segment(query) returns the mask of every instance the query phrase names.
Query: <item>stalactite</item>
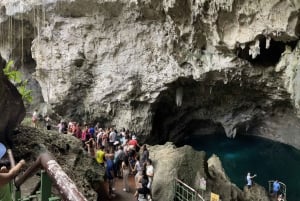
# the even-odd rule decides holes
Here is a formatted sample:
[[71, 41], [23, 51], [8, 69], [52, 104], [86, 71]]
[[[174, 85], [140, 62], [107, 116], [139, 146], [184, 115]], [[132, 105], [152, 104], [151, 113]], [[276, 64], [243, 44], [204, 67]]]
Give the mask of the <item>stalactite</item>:
[[179, 108], [182, 104], [183, 94], [183, 88], [182, 87], [178, 87], [176, 90], [176, 104]]

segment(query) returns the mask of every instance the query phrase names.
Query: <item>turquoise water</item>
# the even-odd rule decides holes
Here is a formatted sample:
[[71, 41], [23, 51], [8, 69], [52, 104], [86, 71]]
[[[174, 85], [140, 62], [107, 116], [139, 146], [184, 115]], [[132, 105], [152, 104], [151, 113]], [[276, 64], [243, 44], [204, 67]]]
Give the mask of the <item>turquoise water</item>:
[[286, 184], [287, 188], [287, 201], [300, 201], [300, 151], [290, 146], [255, 136], [239, 136], [234, 139], [230, 139], [219, 135], [208, 135], [206, 136], [190, 138], [186, 143], [192, 146], [197, 150], [202, 150], [206, 151], [208, 158], [214, 153], [219, 156], [227, 175], [230, 177], [231, 181], [242, 189], [246, 183], [245, 178], [248, 171], [252, 174], [257, 174], [257, 177], [253, 180], [257, 183], [263, 186], [267, 189], [268, 187], [268, 181], [276, 179]]

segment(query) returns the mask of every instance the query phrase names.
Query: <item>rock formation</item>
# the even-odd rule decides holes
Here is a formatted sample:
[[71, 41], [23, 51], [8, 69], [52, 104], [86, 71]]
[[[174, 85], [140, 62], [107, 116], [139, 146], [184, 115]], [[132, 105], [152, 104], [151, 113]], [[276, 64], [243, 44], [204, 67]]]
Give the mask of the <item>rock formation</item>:
[[204, 170], [204, 162], [205, 152], [198, 152], [194, 151], [190, 146], [184, 146], [178, 149], [171, 143], [167, 143], [164, 145], [159, 145], [153, 146], [149, 148], [150, 152], [150, 157], [153, 161], [153, 164], [155, 168], [155, 175], [153, 181], [153, 186], [152, 190], [153, 196], [153, 200], [172, 200], [174, 195], [173, 190], [174, 179], [177, 178], [183, 181], [189, 185], [194, 186], [194, 183], [198, 181], [202, 177], [206, 177], [206, 174]]
[[1, 110], [0, 117], [0, 141], [6, 143], [11, 146], [11, 142], [10, 140], [12, 131], [23, 119], [25, 115], [25, 110], [22, 98], [20, 94], [19, 94], [17, 90], [4, 74], [2, 70], [0, 70], [0, 112]]
[[224, 201], [233, 201], [231, 200], [238, 201], [242, 201], [240, 200], [247, 201], [257, 200], [264, 201], [269, 201], [270, 199], [267, 192], [266, 191], [263, 187], [257, 184], [256, 184], [250, 189], [248, 189], [246, 185], [243, 190], [242, 192], [235, 184], [231, 183], [222, 166], [220, 159], [216, 155], [212, 155], [208, 160], [207, 162], [208, 168], [208, 174], [211, 181], [211, 192], [214, 192], [219, 194], [221, 199]]
[[[93, 201], [97, 200], [97, 191], [100, 185], [103, 180], [104, 170], [100, 168], [96, 161], [85, 152], [81, 147], [81, 141], [70, 135], [64, 135], [54, 131], [50, 131], [40, 130], [25, 126], [20, 126], [18, 129], [19, 134], [14, 136], [13, 140], [18, 145], [13, 148], [13, 152], [16, 160], [25, 159], [26, 161], [25, 170], [30, 167], [40, 153], [47, 151], [51, 152], [55, 159], [71, 179], [75, 182], [78, 189], [89, 201]], [[25, 188], [30, 194], [40, 179], [37, 173], [35, 180], [29, 182], [30, 185], [23, 185], [20, 187]], [[53, 194], [58, 192], [55, 186], [52, 188]], [[22, 189], [22, 197], [26, 195], [26, 191]]]
[[103, 124], [110, 124], [132, 128], [142, 135], [147, 136], [148, 142], [159, 143], [170, 141], [181, 143], [188, 134], [204, 134], [222, 132], [231, 138], [244, 133], [259, 135], [287, 143], [300, 148], [300, 138], [298, 134], [300, 105], [298, 62], [300, 46], [298, 42], [300, 33], [299, 1], [291, 0], [162, 0], [75, 0], [71, 1], [57, 0], [0, 0], [0, 16], [1, 36], [0, 51], [4, 60], [14, 59], [24, 71], [32, 73], [38, 84], [32, 84], [41, 90], [44, 101], [52, 106], [57, 113], [75, 120], [98, 121]]
[[175, 177], [183, 181], [187, 184], [195, 189], [200, 193], [199, 182], [202, 177], [206, 179], [206, 191], [203, 193], [205, 200], [210, 200], [210, 193], [212, 192], [220, 195], [220, 199], [224, 201], [251, 201], [256, 200], [265, 201], [269, 201], [270, 199], [265, 189], [257, 184], [254, 185], [250, 190], [246, 187], [243, 191], [230, 181], [223, 168], [220, 160], [217, 156], [213, 155], [206, 162], [205, 153], [203, 152], [198, 152], [194, 150], [189, 146], [185, 146], [177, 148], [171, 143], [167, 143], [164, 145], [158, 145], [150, 147], [150, 158], [152, 158], [155, 169], [155, 175], [153, 181], [153, 187], [152, 191], [154, 200], [173, 200], [174, 184]]

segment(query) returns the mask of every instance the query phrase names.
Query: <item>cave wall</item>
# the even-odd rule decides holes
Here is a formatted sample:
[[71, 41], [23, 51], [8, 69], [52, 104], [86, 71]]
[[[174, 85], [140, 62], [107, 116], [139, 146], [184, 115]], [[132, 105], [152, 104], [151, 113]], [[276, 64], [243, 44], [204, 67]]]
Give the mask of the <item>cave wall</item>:
[[[6, 0], [0, 0], [1, 11], [0, 20], [1, 30], [5, 30], [11, 41], [0, 43], [0, 52], [6, 60], [13, 58], [28, 58], [27, 67], [40, 86], [43, 100], [52, 106], [57, 113], [74, 120], [99, 121], [103, 124], [111, 124], [131, 128], [143, 135], [147, 135], [153, 143], [163, 143], [168, 140], [178, 141], [177, 136], [182, 136], [185, 131], [184, 126], [198, 120], [208, 120], [222, 125], [227, 136], [233, 137], [237, 134], [252, 133], [287, 142], [300, 148], [300, 140], [296, 133], [297, 129], [300, 105], [298, 64], [299, 58], [299, 46], [298, 39], [300, 34], [299, 15], [300, 2], [287, 0], [232, 0], [228, 1], [214, 0], [134, 0], [128, 1], [100, 0], [84, 0], [62, 1], [55, 0], [33, 1], [26, 0], [13, 2]], [[291, 134], [281, 133], [269, 124], [276, 118], [281, 126], [285, 124], [284, 115], [294, 122], [289, 128], [295, 132]], [[180, 107], [176, 106], [176, 89], [183, 87], [183, 101]], [[10, 34], [14, 29], [11, 22], [21, 20], [20, 30], [15, 38]], [[24, 54], [24, 48], [18, 53], [12, 44], [27, 44], [26, 49], [28, 53]], [[296, 140], [289, 142], [294, 134]], [[31, 47], [30, 53], [28, 49], [29, 43]]]
[[12, 146], [11, 139], [11, 135], [13, 130], [23, 119], [25, 115], [25, 110], [22, 98], [20, 94], [19, 94], [17, 90], [9, 80], [7, 79], [2, 70], [0, 70], [0, 97], [1, 95], [0, 104], [0, 142], [5, 144], [9, 146]]

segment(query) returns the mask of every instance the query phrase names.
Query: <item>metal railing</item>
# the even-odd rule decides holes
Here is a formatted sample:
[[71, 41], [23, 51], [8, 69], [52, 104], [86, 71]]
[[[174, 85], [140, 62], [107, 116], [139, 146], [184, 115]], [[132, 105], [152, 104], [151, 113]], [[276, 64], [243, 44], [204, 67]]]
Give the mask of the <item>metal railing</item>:
[[182, 181], [177, 178], [175, 178], [174, 185], [174, 201], [205, 201], [203, 197], [194, 189], [186, 184]]
[[24, 200], [21, 198], [21, 193], [20, 186], [30, 177], [35, 174], [38, 170], [42, 169], [40, 189], [39, 194], [40, 201], [59, 200], [51, 196], [51, 192], [52, 182], [54, 183], [59, 192], [60, 197], [65, 201], [88, 201], [78, 190], [75, 184], [67, 175], [62, 169], [61, 167], [54, 159], [49, 153], [43, 153], [38, 156], [36, 161], [25, 171], [23, 175], [15, 179], [14, 201]]

